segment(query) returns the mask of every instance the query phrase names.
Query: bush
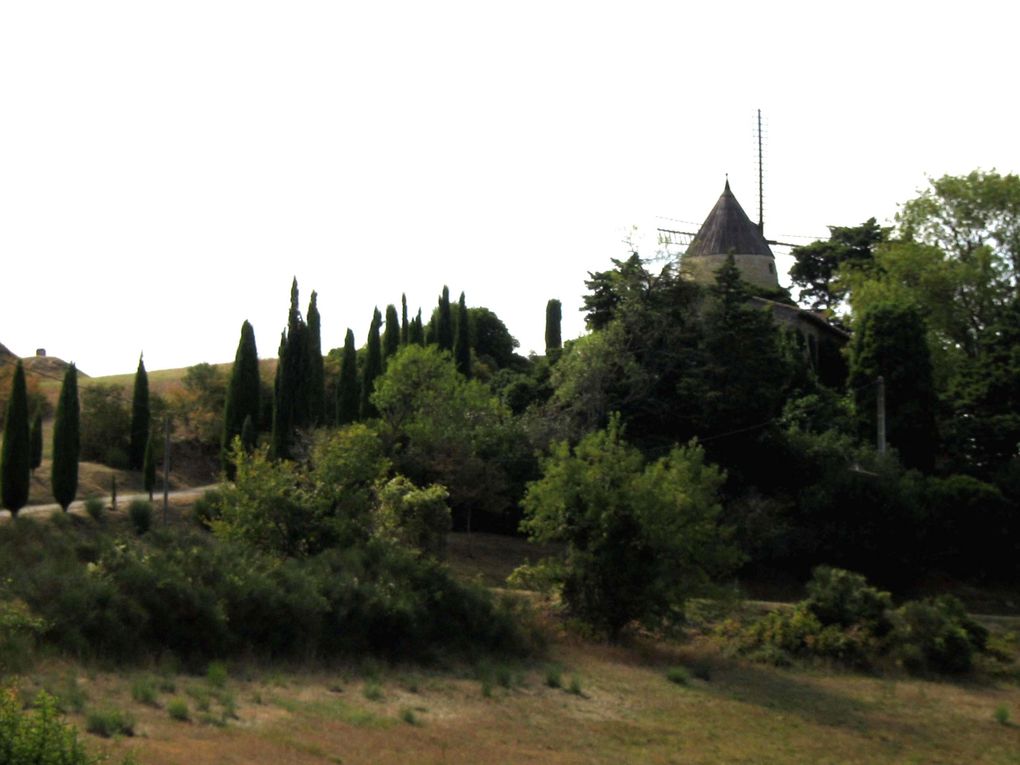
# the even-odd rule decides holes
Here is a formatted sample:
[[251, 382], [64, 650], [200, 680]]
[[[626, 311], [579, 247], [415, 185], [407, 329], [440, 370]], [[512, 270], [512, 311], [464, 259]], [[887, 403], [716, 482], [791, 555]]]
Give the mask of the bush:
[[988, 631], [968, 616], [961, 602], [952, 596], [941, 596], [918, 601], [908, 602], [895, 612], [893, 640], [897, 657], [909, 670], [917, 672], [929, 671], [955, 674], [967, 672], [972, 668], [973, 655], [986, 649]]
[[446, 501], [449, 494], [444, 487], [435, 484], [423, 489], [416, 486], [408, 478], [397, 476], [378, 488], [379, 506], [375, 514], [376, 535], [404, 545], [423, 554], [440, 560], [445, 557], [447, 535], [451, 527], [451, 513]]
[[99, 760], [89, 755], [78, 740], [76, 729], [60, 720], [54, 698], [41, 691], [32, 709], [24, 711], [13, 688], [0, 689], [0, 750], [5, 756], [3, 761], [11, 765], [34, 765], [38, 763], [59, 763], [63, 765], [98, 765]]
[[686, 668], [681, 666], [676, 666], [668, 669], [666, 673], [667, 680], [678, 685], [685, 686], [689, 684], [691, 678], [690, 674]]
[[131, 714], [115, 709], [91, 711], [86, 717], [86, 731], [104, 737], [111, 737], [115, 735], [133, 736], [135, 721]]
[[172, 719], [182, 722], [188, 722], [190, 719], [190, 711], [187, 702], [179, 697], [170, 701], [167, 706], [167, 712]]
[[821, 624], [827, 626], [833, 625], [845, 628], [859, 627], [880, 638], [892, 628], [886, 612], [892, 607], [891, 594], [868, 586], [865, 578], [858, 574], [836, 568], [821, 566], [814, 570], [813, 575], [807, 586], [808, 597], [805, 602], [807, 609], [816, 616]]
[[141, 535], [146, 533], [150, 529], [152, 521], [153, 511], [152, 503], [148, 501], [135, 499], [131, 502], [128, 509], [128, 514], [132, 524], [137, 534]]
[[0, 675], [19, 671], [27, 666], [31, 658], [37, 637], [43, 632], [45, 625], [43, 621], [34, 615], [26, 604], [20, 600], [0, 600]]
[[94, 497], [88, 497], [84, 503], [84, 507], [88, 515], [97, 522], [102, 521], [105, 511], [105, 504], [100, 498]]
[[192, 519], [203, 528], [212, 528], [213, 522], [221, 518], [223, 497], [222, 493], [218, 490], [214, 489], [210, 489], [195, 501], [192, 511]]
[[137, 702], [151, 706], [158, 706], [157, 702], [158, 690], [157, 686], [153, 678], [146, 676], [139, 676], [133, 681], [131, 690], [132, 698]]

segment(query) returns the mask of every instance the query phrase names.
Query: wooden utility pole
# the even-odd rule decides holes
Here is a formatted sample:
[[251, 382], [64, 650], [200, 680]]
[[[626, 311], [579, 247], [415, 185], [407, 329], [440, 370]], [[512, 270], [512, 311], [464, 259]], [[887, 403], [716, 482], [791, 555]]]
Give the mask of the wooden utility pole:
[[876, 406], [877, 428], [877, 450], [880, 455], [886, 454], [886, 410], [884, 376], [879, 376], [876, 381]]
[[170, 418], [166, 415], [164, 423], [165, 438], [164, 445], [163, 474], [163, 523], [165, 527], [167, 523], [168, 509], [169, 477], [170, 451]]

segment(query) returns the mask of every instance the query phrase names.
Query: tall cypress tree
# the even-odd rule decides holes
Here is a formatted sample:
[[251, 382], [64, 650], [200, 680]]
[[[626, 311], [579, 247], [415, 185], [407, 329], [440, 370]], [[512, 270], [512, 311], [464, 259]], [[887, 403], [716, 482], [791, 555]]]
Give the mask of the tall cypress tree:
[[337, 389], [337, 425], [345, 425], [356, 421], [359, 417], [360, 397], [360, 388], [357, 371], [357, 357], [353, 332], [348, 328], [346, 334]]
[[400, 328], [395, 306], [391, 304], [387, 306], [385, 314], [385, 325], [382, 340], [382, 357], [384, 362], [394, 355], [398, 350], [400, 342]]
[[452, 351], [454, 337], [448, 287], [444, 285], [441, 295], [438, 302], [438, 313], [436, 323], [436, 334], [435, 341], [442, 350]]
[[144, 365], [143, 358], [141, 354], [135, 376], [132, 404], [132, 412], [130, 428], [129, 465], [132, 470], [139, 470], [143, 468], [145, 447], [148, 441], [151, 415], [150, 411], [148, 377]]
[[285, 330], [281, 335], [276, 372], [274, 382], [273, 409], [271, 443], [271, 453], [274, 459], [285, 459], [290, 457], [290, 448], [291, 433], [293, 426], [293, 395], [287, 386], [285, 370], [287, 366], [287, 335]]
[[469, 331], [469, 318], [465, 300], [465, 295], [463, 291], [459, 296], [454, 349], [454, 355], [457, 368], [466, 378], [471, 378], [471, 359]]
[[78, 395], [77, 371], [73, 362], [66, 370], [57, 404], [53, 434], [53, 452], [51, 470], [51, 485], [54, 498], [65, 511], [74, 500], [77, 491], [80, 447], [80, 407]]
[[424, 331], [422, 322], [421, 309], [419, 308], [417, 315], [410, 323], [409, 327], [408, 338], [409, 344], [416, 344], [420, 346], [425, 345]]
[[409, 325], [407, 303], [406, 294], [402, 293], [401, 302], [401, 319], [400, 342], [401, 345], [407, 345], [409, 342], [409, 337], [410, 329]]
[[325, 386], [324, 363], [321, 346], [320, 323], [320, 317], [317, 307], [317, 293], [312, 291], [307, 315], [306, 338], [306, 351], [307, 363], [306, 378], [307, 418], [306, 425], [313, 426], [321, 424], [324, 420], [325, 404]]
[[272, 452], [275, 459], [290, 459], [295, 428], [306, 426], [308, 420], [307, 375], [307, 328], [301, 316], [298, 304], [298, 291], [296, 277], [292, 283], [288, 327], [281, 337], [278, 365], [274, 389], [274, 400]]
[[225, 470], [230, 474], [232, 467], [228, 464], [227, 455], [234, 437], [241, 436], [245, 419], [251, 417], [253, 424], [257, 422], [261, 407], [261, 389], [256, 342], [252, 325], [246, 320], [242, 324], [240, 337], [227, 390], [224, 413], [224, 428], [221, 443], [221, 461]]
[[545, 334], [546, 356], [552, 359], [558, 358], [562, 349], [561, 324], [562, 313], [561, 302], [557, 299], [550, 299], [547, 304], [546, 311]]
[[42, 414], [41, 409], [38, 409], [32, 423], [30, 434], [31, 470], [34, 475], [34, 470], [41, 465], [43, 448], [42, 419]]
[[154, 434], [150, 433], [150, 437], [147, 443], [144, 456], [143, 473], [143, 485], [144, 489], [148, 494], [150, 502], [152, 501], [155, 482], [156, 469], [155, 466], [155, 455]]
[[362, 377], [360, 410], [361, 418], [377, 417], [378, 413], [370, 398], [374, 388], [374, 381], [382, 373], [382, 366], [381, 345], [379, 331], [382, 319], [377, 307], [374, 311], [366, 346], [366, 359]]
[[14, 518], [27, 501], [29, 494], [31, 466], [30, 441], [30, 428], [28, 410], [26, 381], [22, 363], [19, 359], [13, 379], [11, 393], [6, 412], [3, 446], [0, 452], [0, 495], [3, 507], [9, 510]]

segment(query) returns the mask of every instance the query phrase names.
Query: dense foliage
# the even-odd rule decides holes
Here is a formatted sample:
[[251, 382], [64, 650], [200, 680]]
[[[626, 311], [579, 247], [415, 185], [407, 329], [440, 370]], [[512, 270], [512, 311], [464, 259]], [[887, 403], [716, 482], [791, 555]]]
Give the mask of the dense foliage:
[[77, 369], [72, 363], [65, 372], [57, 406], [53, 431], [53, 440], [51, 474], [51, 484], [53, 495], [59, 505], [66, 511], [77, 493], [80, 449], [80, 413], [77, 380]]

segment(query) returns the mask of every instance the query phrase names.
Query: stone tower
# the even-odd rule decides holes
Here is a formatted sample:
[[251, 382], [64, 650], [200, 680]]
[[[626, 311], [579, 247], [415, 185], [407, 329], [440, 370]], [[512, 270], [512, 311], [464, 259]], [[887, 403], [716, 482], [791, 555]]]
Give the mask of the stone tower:
[[779, 285], [774, 256], [759, 227], [750, 220], [733, 194], [727, 180], [722, 194], [681, 258], [681, 272], [688, 274], [697, 282], [708, 283], [713, 280], [715, 271], [724, 263], [728, 255], [732, 253], [742, 278], [751, 285], [771, 291], [780, 289]]

